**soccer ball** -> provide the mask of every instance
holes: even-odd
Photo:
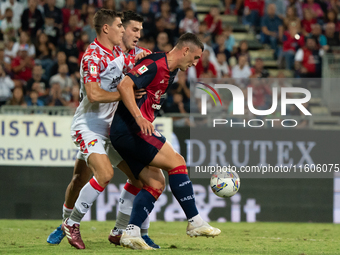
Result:
[[[240,179],[237,173],[236,172],[226,171],[218,171],[213,174],[210,180],[210,186],[212,190],[217,196],[222,197],[230,197],[236,194],[238,191],[240,187]]]

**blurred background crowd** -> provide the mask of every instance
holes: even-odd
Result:
[[[190,113],[190,81],[207,78],[218,79],[226,78],[239,79],[279,77],[320,78],[322,74],[322,56],[326,53],[338,54],[340,24],[338,18],[340,7],[340,0],[213,0],[205,2],[201,0],[42,0],[7,0],[0,3],[0,105],[41,106],[69,106],[75,108],[79,105],[79,67],[82,56],[87,47],[96,37],[93,21],[93,17],[97,9],[106,8],[121,11],[133,10],[144,17],[143,29],[139,45],[155,52],[166,52],[171,50],[177,39],[182,33],[191,32],[197,34],[204,43],[205,51],[196,67],[192,67],[185,73],[180,71],[163,107],[164,113]],[[270,106],[266,99],[275,83],[247,81],[239,85],[244,89],[251,86],[254,92],[254,106],[259,109]],[[282,82],[280,86],[292,86],[286,82]]]

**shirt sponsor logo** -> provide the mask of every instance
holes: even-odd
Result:
[[[156,104],[152,104],[152,108],[156,110],[160,110],[161,106],[162,105]]]
[[[94,140],[88,143],[88,147],[94,146],[98,141],[97,139]]]
[[[148,71],[148,68],[144,65],[138,69],[137,72],[140,76],[141,75],[147,71]]]

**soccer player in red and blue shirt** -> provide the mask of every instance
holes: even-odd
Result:
[[[202,43],[194,34],[188,33],[181,36],[174,49],[167,53],[157,53],[149,55],[141,60],[127,75],[117,87],[122,99],[113,119],[110,131],[110,137],[112,144],[121,156],[127,163],[135,177],[144,183],[143,189],[137,195],[134,201],[131,216],[127,230],[121,237],[121,245],[134,249],[153,249],[141,238],[140,231],[141,225],[153,208],[155,202],[162,193],[161,181],[151,174],[149,166],[160,168],[168,172],[170,188],[185,213],[188,220],[187,234],[191,236],[217,236],[222,231],[211,226],[203,220],[199,214],[196,206],[192,184],[189,178],[184,158],[178,154],[160,133],[154,130],[152,123],[156,117],[164,100],[163,95],[167,92],[179,69],[185,71],[191,66],[196,66],[204,48]],[[144,87],[147,93],[140,99],[134,100],[134,89],[140,89]]]

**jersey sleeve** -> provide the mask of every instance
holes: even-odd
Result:
[[[145,88],[152,82],[155,77],[157,73],[157,65],[153,60],[149,59],[143,59],[126,75],[128,76],[132,79],[138,89]]]
[[[100,73],[102,61],[101,60],[98,56],[94,55],[89,55],[91,56],[84,56],[82,65],[83,67],[83,76],[84,84],[88,83],[89,82],[96,82],[100,83]]]

